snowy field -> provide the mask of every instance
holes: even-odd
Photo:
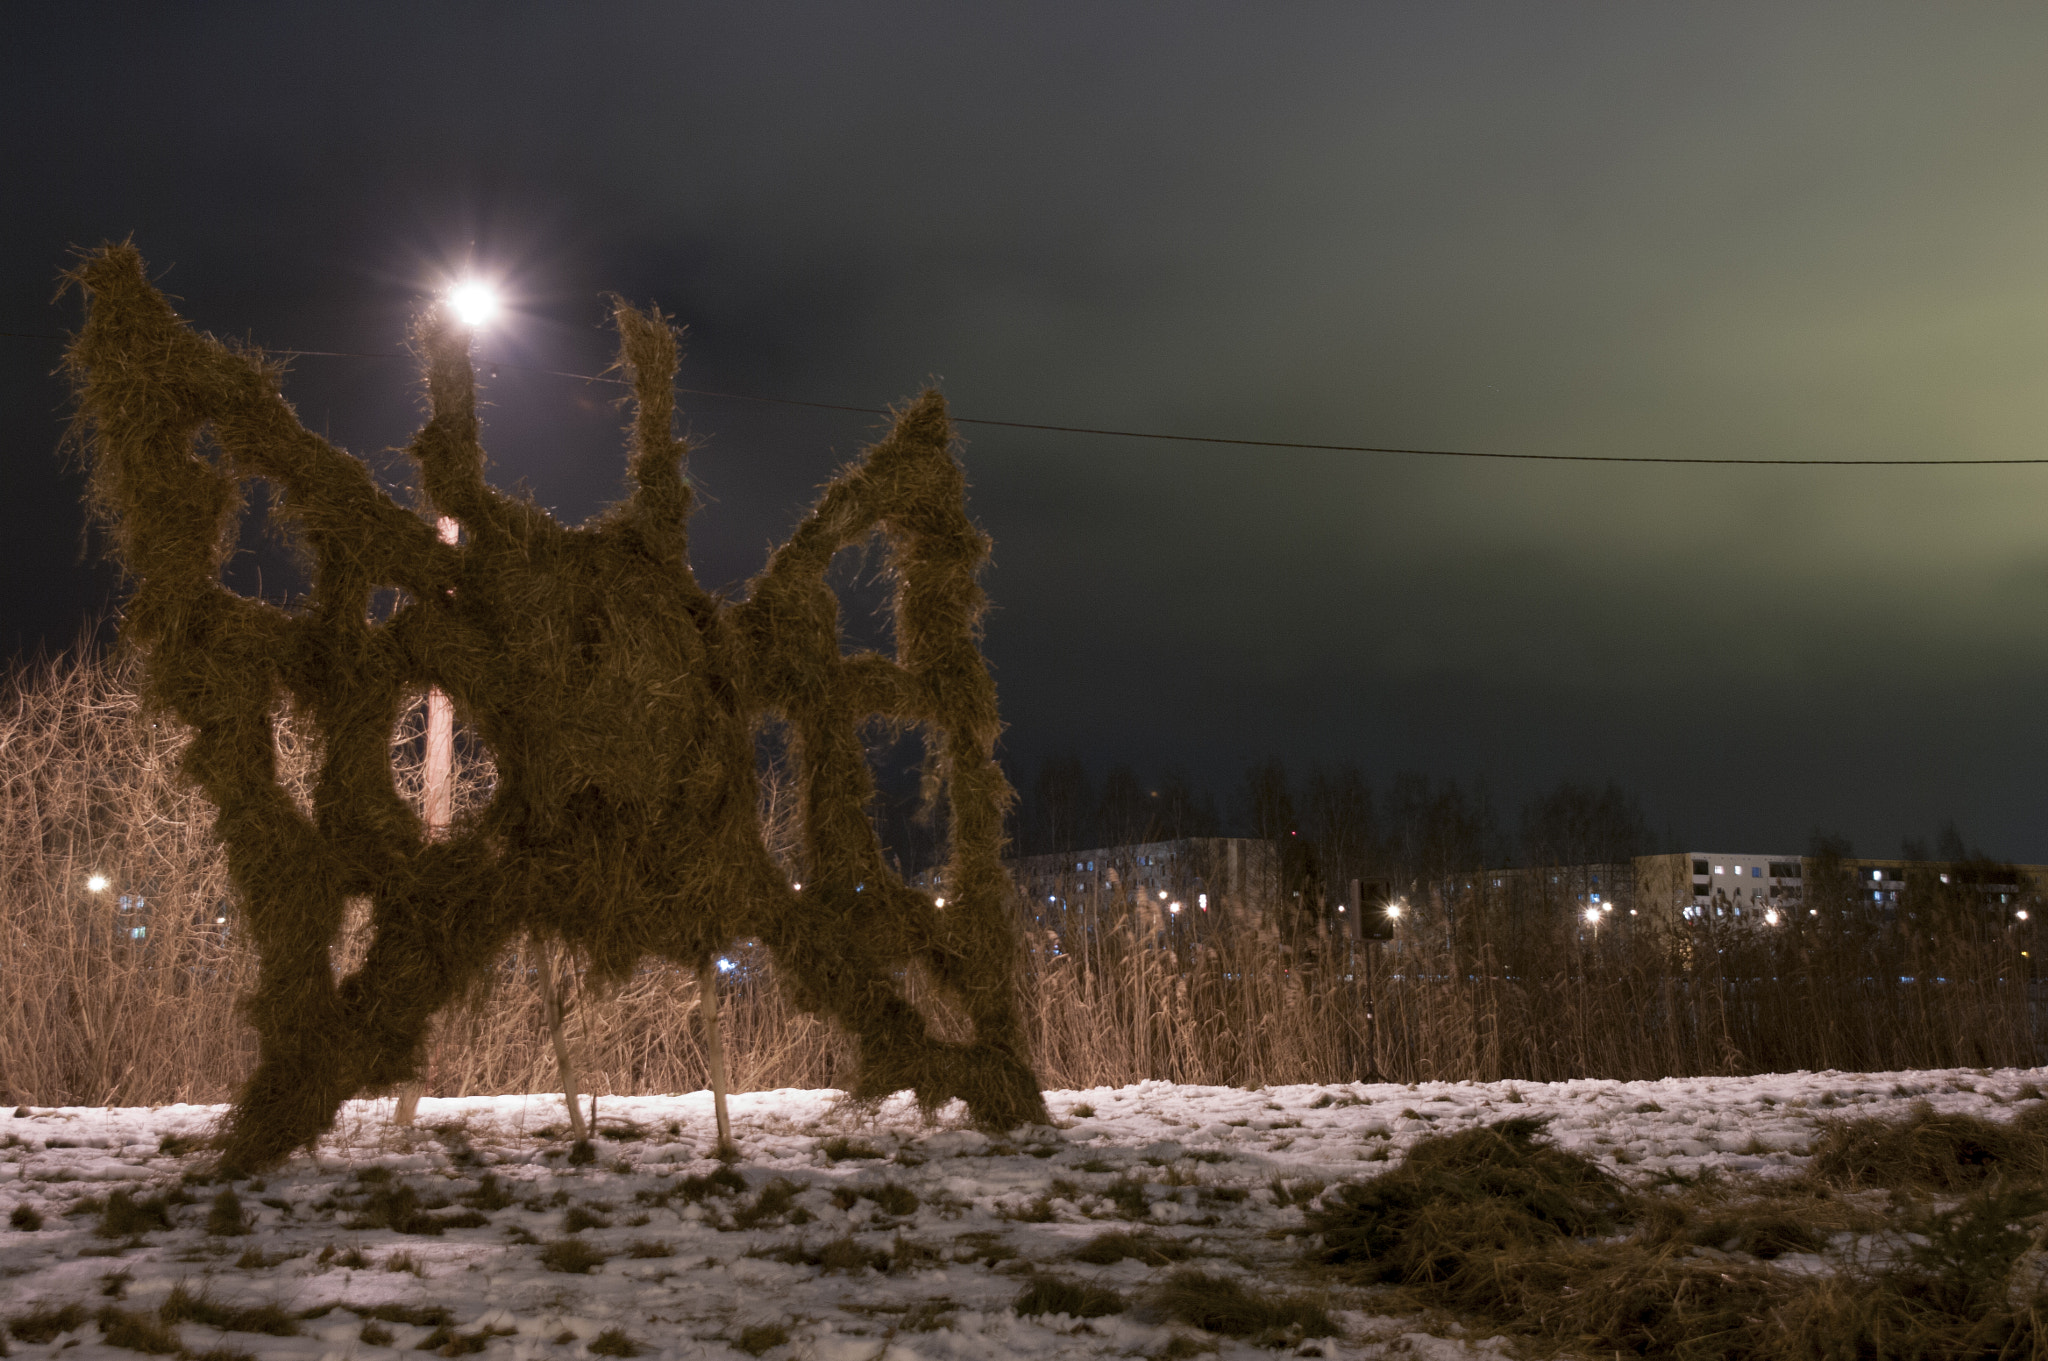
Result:
[[[402,1351],[534,1360],[612,1355],[880,1360],[1275,1353],[1197,1330],[1146,1305],[1149,1287],[1173,1268],[1141,1259],[1164,1240],[1187,1266],[1325,1300],[1343,1337],[1302,1342],[1300,1355],[1494,1356],[1504,1347],[1486,1337],[1429,1337],[1416,1321],[1375,1316],[1365,1292],[1329,1292],[1299,1270],[1303,1203],[1326,1185],[1373,1176],[1419,1138],[1523,1114],[1550,1118],[1550,1136],[1636,1182],[1710,1168],[1771,1178],[1798,1170],[1821,1122],[1853,1115],[1900,1116],[1918,1099],[1940,1110],[2006,1118],[2048,1070],[1942,1070],[1622,1082],[1297,1086],[1248,1091],[1162,1083],[1047,1094],[1057,1124],[992,1139],[945,1118],[925,1124],[905,1099],[858,1109],[833,1092],[788,1090],[740,1095],[730,1103],[741,1159],[728,1170],[712,1159],[709,1094],[600,1100],[598,1137],[576,1165],[559,1097],[426,1100],[413,1131],[390,1125],[390,1102],[351,1103],[335,1135],[266,1178],[233,1185],[240,1206],[216,1207],[220,1185],[181,1184],[219,1107],[20,1109],[0,1116],[0,1318],[11,1319],[15,1357],[134,1357],[143,1345],[204,1356],[378,1361]],[[1045,1276],[1120,1292],[1131,1307],[1099,1318],[1016,1311],[1030,1283]],[[155,1319],[169,1301],[170,1334],[123,1333],[121,1318]],[[124,1231],[109,1232],[103,1205],[123,1192],[135,1211]]]

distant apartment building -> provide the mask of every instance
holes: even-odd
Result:
[[[1754,919],[1770,924],[1796,911],[1818,911],[1804,904],[1818,863],[1814,858],[1788,854],[1684,852],[1635,859],[1637,895],[1641,905],[1676,910],[1682,918],[1699,919],[1710,917]],[[1928,887],[1947,885],[1976,892],[1986,907],[2022,911],[2048,893],[2048,866],[1969,862],[1919,861],[1894,858],[1845,858],[1834,862],[1847,877],[1855,900],[1879,908],[1895,906],[1915,880]]]
[[[1015,858],[1004,863],[1035,918],[1062,917],[1073,911],[1122,906],[1141,907],[1166,927],[1178,917],[1194,923],[1229,910],[1271,903],[1281,891],[1280,859],[1273,841],[1250,838],[1203,837],[1125,845]]]

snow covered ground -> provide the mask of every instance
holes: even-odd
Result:
[[[925,1124],[905,1098],[862,1110],[829,1091],[780,1090],[732,1098],[740,1161],[714,1181],[709,1094],[601,1099],[594,1160],[575,1166],[557,1096],[425,1100],[415,1130],[393,1128],[389,1101],[350,1104],[335,1135],[265,1179],[234,1185],[248,1233],[209,1233],[218,1185],[178,1187],[219,1107],[0,1110],[0,1318],[41,1317],[42,1327],[13,1328],[15,1356],[128,1356],[95,1320],[104,1308],[147,1314],[178,1292],[213,1308],[276,1305],[300,1318],[292,1336],[189,1320],[173,1330],[185,1350],[310,1361],[376,1360],[419,1348],[517,1361],[623,1354],[851,1361],[1159,1354],[1187,1336],[1227,1357],[1274,1353],[1198,1332],[1145,1306],[1149,1286],[1169,1271],[1131,1258],[1099,1265],[1073,1255],[1104,1232],[1141,1230],[1193,1250],[1187,1264],[1274,1290],[1317,1289],[1297,1271],[1302,1206],[1321,1185],[1373,1176],[1417,1139],[1521,1114],[1550,1118],[1550,1136],[1635,1180],[1711,1167],[1772,1177],[1798,1169],[1821,1122],[1851,1115],[1902,1115],[1913,1101],[2000,1119],[2048,1070],[1942,1070],[1615,1082],[1297,1086],[1248,1090],[1163,1084],[1047,1094],[1057,1125],[992,1139],[944,1118]],[[1433,1339],[1341,1292],[1326,1297],[1346,1336],[1303,1344],[1309,1355],[1494,1355],[1487,1339]],[[1037,1273],[1123,1292],[1133,1307],[1101,1318],[1016,1313],[1012,1305]],[[168,1228],[104,1237],[96,1205],[123,1190],[138,1205],[169,1192]]]

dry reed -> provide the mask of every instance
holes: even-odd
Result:
[[[2040,997],[2022,941],[1966,913],[1929,910],[1866,921],[1819,881],[1806,922],[1780,931],[1610,929],[1595,943],[1563,905],[1470,898],[1421,904],[1397,944],[1354,956],[1325,940],[1288,938],[1269,915],[1247,910],[1196,937],[1160,932],[1156,915],[1125,907],[1048,924],[1017,900],[1023,1022],[1036,1070],[1051,1088],[1115,1085],[1151,1078],[1219,1085],[1386,1079],[1562,1080],[1819,1069],[1863,1070],[2037,1064],[2044,1053]],[[0,713],[0,960],[0,1099],[44,1105],[227,1100],[254,1062],[254,1037],[234,1009],[257,964],[240,932],[209,805],[175,777],[185,736],[144,719],[129,676],[118,664],[71,657],[16,673]],[[601,1096],[705,1087],[694,971],[651,961],[605,990],[582,976],[568,1026],[584,1085]],[[428,1091],[436,1096],[553,1089],[556,1083],[531,945],[507,949],[467,1005],[445,1014],[428,1049]],[[765,948],[740,942],[722,981],[727,1052],[735,1090],[850,1085],[853,1051],[836,1029],[786,1001]],[[760,812],[772,852],[791,854],[795,798],[788,780],[765,778]],[[401,795],[418,799],[421,707],[416,702],[394,736],[392,758]],[[474,746],[457,752],[458,807],[487,799],[493,770]],[[309,797],[307,756],[280,715],[281,777],[296,800]],[[361,904],[332,961],[346,971],[364,942]],[[917,1004],[939,1011],[912,971],[906,987]],[[97,895],[85,886],[95,872],[111,882]]]

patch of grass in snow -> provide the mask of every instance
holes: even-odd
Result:
[[[373,1305],[344,1303],[338,1306],[346,1309],[367,1321],[404,1324],[413,1326],[442,1327],[453,1323],[453,1314],[449,1309],[439,1306],[410,1305],[388,1302]]]
[[[137,1202],[126,1189],[118,1189],[109,1194],[94,1232],[103,1238],[125,1238],[149,1232],[168,1230],[173,1227],[170,1208],[175,1202],[169,1194],[160,1193]]]
[[[824,1141],[818,1147],[832,1163],[850,1160],[884,1159],[887,1155],[866,1142],[853,1140],[840,1134]]]
[[[747,1230],[788,1216],[793,1222],[806,1222],[810,1216],[794,1205],[794,1200],[803,1188],[786,1178],[775,1178],[764,1186],[750,1205],[741,1208],[733,1213],[733,1224],[737,1229]],[[805,1216],[800,1220],[795,1217],[800,1214]]]
[[[908,1188],[892,1182],[877,1184],[836,1187],[832,1193],[833,1204],[842,1210],[851,1210],[861,1200],[870,1201],[883,1215],[904,1216],[915,1214],[921,1204],[917,1195]]]
[[[423,1200],[416,1188],[403,1181],[378,1185],[355,1206],[356,1215],[344,1224],[349,1229],[388,1229],[401,1234],[417,1236],[439,1236],[449,1229],[484,1227],[491,1221],[477,1210],[465,1209],[437,1214],[429,1212],[444,1209],[452,1203],[447,1197],[437,1194]]]
[[[148,1313],[124,1310],[110,1305],[100,1310],[94,1318],[101,1331],[101,1340],[106,1345],[156,1355],[174,1355],[182,1351],[182,1343],[174,1329]]]
[[[1185,1260],[1197,1253],[1187,1242],[1144,1231],[1111,1230],[1096,1235],[1070,1254],[1074,1260],[1094,1265],[1108,1266],[1127,1259],[1135,1260],[1146,1266],[1161,1266]]]
[[[1419,1140],[1400,1167],[1368,1182],[1346,1185],[1306,1217],[1309,1230],[1321,1237],[1318,1260],[1357,1281],[1445,1283],[1485,1269],[1485,1259],[1504,1245],[1528,1246],[1611,1231],[1619,1204],[1618,1186],[1590,1161],[1539,1142],[1543,1121],[1520,1117],[1450,1135]],[[1288,1193],[1276,1178],[1276,1200]]]
[[[2048,1218],[2048,1181],[2030,1159],[2034,1130],[1917,1112],[1893,1122],[1859,1121],[1840,1129],[1835,1159],[1801,1181],[1735,1183],[1723,1178],[1667,1178],[1639,1193],[1616,1186],[1594,1163],[1539,1142],[1536,1122],[1516,1121],[1416,1143],[1402,1167],[1371,1182],[1343,1187],[1306,1217],[1317,1239],[1310,1256],[1344,1280],[1399,1284],[1412,1306],[1443,1309],[1536,1339],[1538,1348],[1718,1361],[1776,1361],[1829,1356],[2048,1357],[2048,1251],[2039,1226]],[[1931,1208],[1914,1204],[1886,1224],[1864,1203],[1833,1188],[1881,1180],[1927,1189],[1977,1181],[1962,1197]],[[1825,1252],[1830,1232],[1870,1233],[1883,1227],[1897,1251],[1879,1258],[1844,1256],[1823,1273],[1779,1271],[1768,1264],[1784,1254]]]
[[[1104,1287],[1081,1283],[1049,1275],[1036,1275],[1013,1302],[1013,1309],[1020,1316],[1062,1314],[1075,1318],[1096,1318],[1125,1312],[1130,1302],[1117,1291]]]
[[[790,1340],[787,1328],[781,1324],[757,1324],[744,1327],[733,1344],[737,1349],[757,1358],[776,1347],[784,1345]]]
[[[995,1212],[998,1218],[1019,1223],[1050,1223],[1057,1217],[1052,1205],[1052,1198],[1048,1195],[1039,1195],[1020,1204],[997,1205]]]
[[[1117,1215],[1128,1220],[1143,1220],[1149,1216],[1150,1197],[1147,1188],[1149,1181],[1141,1175],[1129,1174],[1117,1178],[1098,1193],[1112,1204]]]
[[[297,1336],[301,1331],[297,1319],[281,1306],[273,1302],[250,1306],[230,1306],[217,1301],[202,1289],[196,1293],[179,1283],[158,1308],[158,1318],[167,1325],[194,1322],[226,1331],[250,1332],[279,1337]]]
[[[607,1260],[606,1254],[592,1247],[584,1239],[570,1238],[546,1244],[539,1256],[540,1262],[547,1270],[575,1274],[587,1274]]]
[[[792,1265],[820,1268],[825,1274],[858,1273],[870,1268],[883,1273],[888,1271],[891,1255],[878,1249],[865,1248],[849,1233],[815,1248],[809,1247],[801,1241],[777,1247],[761,1247],[749,1250],[745,1255]]]
[[[1257,1293],[1236,1278],[1192,1269],[1176,1270],[1154,1293],[1155,1304],[1172,1317],[1212,1333],[1248,1340],[1255,1345],[1286,1346],[1307,1339],[1334,1337],[1341,1333],[1322,1303],[1306,1296]]]
[[[1900,1120],[1862,1118],[1824,1126],[1809,1165],[1809,1176],[1842,1185],[1955,1192],[1979,1186],[1994,1178],[2048,1181],[2048,1107],[2032,1107],[2010,1121],[1995,1121],[1969,1115],[1938,1112],[1920,1101]]]
[[[217,1236],[243,1236],[251,1233],[251,1225],[239,1197],[230,1187],[220,1191],[211,1201],[206,1222],[206,1233]]]
[[[32,1232],[42,1229],[44,1221],[42,1214],[34,1207],[25,1203],[16,1205],[9,1213],[9,1227],[17,1231]]]
[[[499,1211],[510,1207],[515,1199],[493,1173],[485,1172],[475,1189],[457,1196],[457,1202],[472,1210],[487,1212]]]
[[[588,1350],[594,1355],[628,1358],[639,1356],[643,1350],[641,1345],[617,1326],[601,1331],[588,1345]]]
[[[418,1343],[416,1349],[431,1352],[443,1357],[452,1357],[480,1353],[486,1350],[493,1338],[511,1335],[515,1329],[486,1328],[467,1334],[457,1333],[448,1325],[438,1327]]]
[[[1019,1252],[1009,1245],[1003,1233],[988,1231],[976,1231],[961,1234],[955,1237],[949,1256],[955,1262],[995,1266],[1003,1262],[1017,1259]]]
[[[82,1327],[88,1319],[88,1312],[82,1304],[72,1302],[57,1306],[44,1302],[27,1311],[10,1315],[6,1319],[8,1331],[16,1340],[34,1345],[42,1345],[53,1341],[62,1333]]]

